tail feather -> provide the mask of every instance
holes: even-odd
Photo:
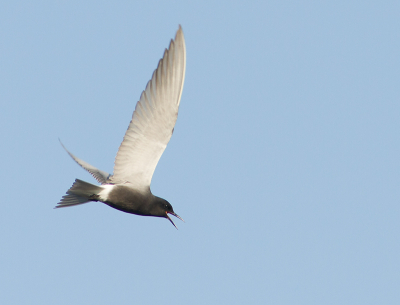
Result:
[[[55,208],[59,208],[73,206],[83,204],[88,202],[90,201],[86,198],[71,194],[67,194],[69,195],[64,195],[61,200]]]
[[[55,208],[60,208],[65,207],[74,206],[86,203],[93,200],[91,198],[92,196],[97,194],[102,191],[102,187],[94,185],[78,179],[76,179],[74,183],[70,189],[69,189]]]

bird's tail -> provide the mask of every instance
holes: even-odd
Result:
[[[55,208],[67,207],[72,206],[78,205],[86,203],[90,201],[97,201],[96,199],[97,195],[104,189],[99,186],[94,185],[78,179],[76,179],[74,183],[70,189],[69,189]]]

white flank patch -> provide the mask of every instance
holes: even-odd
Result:
[[[111,191],[115,186],[116,185],[103,185],[100,187],[104,189],[102,191],[98,193],[99,196],[101,201],[107,201],[108,197],[108,196]]]

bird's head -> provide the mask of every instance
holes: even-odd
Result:
[[[157,212],[157,216],[167,218],[175,227],[177,229],[176,225],[174,223],[168,214],[170,214],[178,218],[183,221],[184,221],[181,217],[174,212],[172,206],[168,201],[158,197],[155,198],[157,198],[156,205]]]

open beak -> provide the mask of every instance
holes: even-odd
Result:
[[[184,221],[180,216],[173,212],[166,212],[166,216],[170,222],[174,225],[176,229],[178,229],[177,227],[172,220],[168,215],[169,214],[170,214],[178,218],[184,222]]]

